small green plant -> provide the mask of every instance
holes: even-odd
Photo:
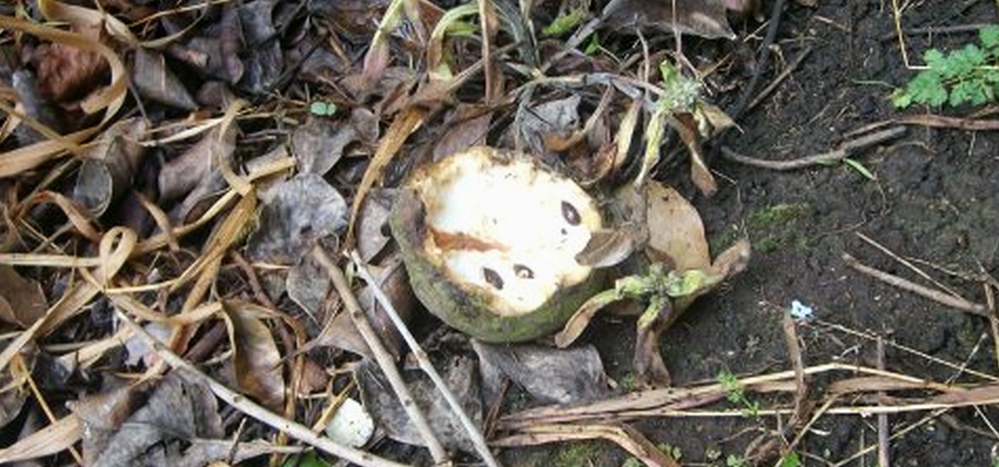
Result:
[[[338,109],[336,104],[330,102],[322,101],[313,101],[310,105],[309,109],[310,113],[318,117],[327,117],[335,115]]]
[[[750,417],[758,417],[760,408],[758,402],[749,400],[746,395],[744,388],[736,376],[727,370],[723,370],[717,377],[718,382],[722,385],[727,394],[727,399],[731,402],[742,406],[742,411],[745,416]]]
[[[999,88],[999,25],[991,25],[979,30],[979,44],[970,43],[959,49],[951,51],[946,54],[937,49],[928,49],[923,56],[928,68],[921,71],[903,88],[896,90],[892,95],[892,102],[896,107],[905,108],[915,103],[937,107],[947,104],[953,106],[969,103],[976,106],[996,101],[996,92]]]
[[[746,467],[748,464],[746,460],[741,456],[733,454],[729,454],[726,459],[725,464],[726,467]]]
[[[800,467],[803,465],[801,460],[797,453],[793,451],[790,451],[782,457],[780,462],[779,467]]]

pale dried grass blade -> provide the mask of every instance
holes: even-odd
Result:
[[[79,282],[73,285],[59,301],[49,308],[44,317],[38,320],[29,328],[8,344],[0,354],[0,369],[6,368],[12,359],[28,342],[37,337],[46,335],[67,320],[83,311],[85,307],[101,290],[101,284],[107,284],[129,258],[136,244],[136,236],[134,232],[124,227],[115,227],[105,234],[101,241],[99,248],[100,264],[92,274],[85,269],[80,270],[80,274],[93,280]]]
[[[0,450],[0,464],[19,462],[43,457],[55,454],[71,447],[79,440],[82,434],[82,423],[78,416],[71,414],[50,425],[45,428],[22,439],[7,448]]]
[[[104,116],[97,126],[66,135],[59,141],[50,140],[37,143],[0,154],[0,178],[14,176],[65,154],[64,144],[68,142],[75,144],[83,141],[93,135],[119,111],[126,96],[127,84],[126,80],[127,74],[124,64],[112,49],[86,36],[49,27],[10,17],[0,16],[0,28],[27,33],[49,41],[96,53],[107,61],[111,70],[111,83],[90,95],[81,102],[81,109],[90,115],[104,109]]]

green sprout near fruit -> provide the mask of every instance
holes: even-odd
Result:
[[[735,375],[727,371],[721,371],[717,377],[718,381],[726,392],[729,401],[742,407],[742,413],[748,417],[758,417],[760,409],[758,402],[750,400],[746,395],[744,387]]]
[[[899,108],[906,108],[913,104],[918,104],[939,107],[945,104],[953,107],[968,103],[977,106],[996,101],[996,92],[999,88],[999,25],[990,25],[980,30],[978,36],[979,44],[970,43],[959,49],[944,53],[935,48],[927,50],[924,55],[927,68],[919,72],[906,86],[895,91],[891,97],[893,104]]]

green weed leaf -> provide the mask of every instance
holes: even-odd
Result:
[[[958,49],[945,53],[937,49],[929,49],[922,55],[928,69],[920,71],[908,84],[905,88],[895,90],[890,97],[894,107],[905,108],[913,104],[919,104],[935,107],[946,105],[957,106],[968,104],[979,106],[996,101],[996,92],[999,86],[999,25],[992,25],[982,29],[979,34],[979,44],[969,43]]]

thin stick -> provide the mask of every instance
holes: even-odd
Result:
[[[884,246],[860,232],[854,232],[860,239],[873,246],[905,266],[921,277],[931,282],[936,286],[945,291],[954,297],[964,299],[957,292],[949,288],[935,279],[927,273],[917,267],[911,262],[899,256]]]
[[[850,267],[858,271],[888,284],[924,297],[950,307],[987,318],[989,314],[984,305],[948,295],[941,292],[879,270],[861,263],[855,258],[845,252],[842,257],[844,262]]]
[[[877,414],[877,421],[878,447],[878,463],[879,467],[890,467],[890,448],[889,443],[890,435],[887,414]],[[883,338],[879,336],[876,347],[877,357],[876,365],[879,370],[885,370],[885,347]],[[879,391],[878,395],[884,397],[885,391]]]
[[[340,444],[327,437],[319,436],[307,427],[285,418],[253,402],[243,395],[232,390],[208,376],[167,348],[121,310],[115,309],[116,315],[130,330],[156,352],[159,357],[175,369],[182,370],[201,381],[218,397],[239,411],[267,425],[316,448],[356,464],[368,467],[406,467],[406,466],[345,445]]]
[[[995,296],[991,284],[985,283],[983,285],[988,311],[990,326],[994,348],[994,355],[997,364],[997,368],[999,368],[999,311],[996,306]]]
[[[800,169],[818,165],[824,165],[839,162],[848,157],[852,151],[891,140],[899,137],[906,131],[905,127],[898,126],[870,134],[845,143],[835,150],[828,152],[785,161],[775,161],[755,158],[743,155],[725,146],[721,147],[722,155],[727,159],[747,165],[779,171],[787,171]]]
[[[483,436],[466,413],[462,405],[446,385],[430,361],[426,353],[420,346],[403,322],[391,301],[380,287],[357,252],[352,249],[349,253],[349,257],[356,267],[359,274],[370,286],[375,298],[392,321],[414,355],[420,367],[430,378],[437,389],[441,392],[449,406],[459,420],[481,458],[489,467],[498,467],[499,463],[493,456]]]
[[[812,51],[814,47],[810,46],[796,56],[794,61],[781,72],[767,87],[763,89],[751,103],[747,106],[746,111],[751,111],[776,89],[786,78],[798,68],[803,61]]]
[[[449,462],[448,454],[434,434],[426,418],[413,398],[391,356],[384,346],[369,322],[363,310],[353,293],[343,273],[319,245],[311,250],[311,256],[319,265],[325,269],[341,298],[354,324],[371,351],[404,409],[429,450],[436,464],[444,464]]]

